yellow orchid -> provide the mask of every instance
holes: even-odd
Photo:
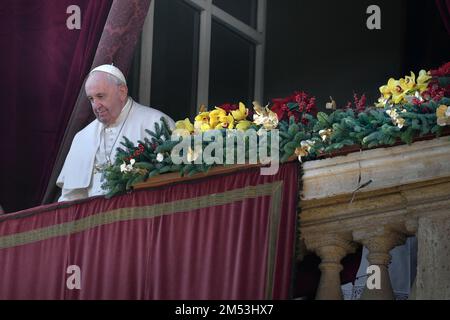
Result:
[[[413,71],[410,72],[410,76],[406,76],[398,80],[391,78],[389,79],[387,84],[380,87],[379,90],[382,95],[378,100],[378,103],[374,104],[378,107],[384,107],[388,104],[392,105],[393,104],[412,103],[414,97],[420,96],[420,94],[427,89],[429,80],[432,78],[429,72],[424,70],[420,70],[417,78]]]
[[[388,87],[391,93],[393,102],[396,104],[397,104],[403,101],[406,93],[402,88],[399,81],[392,78],[388,81]]]
[[[209,114],[209,124],[211,128],[215,128],[218,125],[220,117],[226,115],[226,111],[224,109],[217,107],[212,111]]]
[[[234,118],[231,116],[233,115],[223,115],[219,117],[219,124],[214,128],[217,129],[233,129],[234,125]]]
[[[209,123],[209,112],[201,112],[194,118],[195,122]]]
[[[177,121],[175,124],[175,129],[181,129],[186,130],[190,133],[194,132],[194,125],[190,122],[189,118],[185,118],[184,120]]]
[[[403,91],[407,91],[412,90],[414,89],[416,85],[415,79],[415,75],[411,70],[411,76],[405,76],[405,78],[401,78],[399,81],[399,84]]]
[[[439,126],[443,126],[450,125],[450,107],[445,105],[440,105],[436,110],[437,123]]]
[[[390,88],[386,85],[384,85],[380,87],[379,90],[382,95],[385,99],[389,99],[391,96],[391,92]]]
[[[248,110],[242,102],[239,102],[239,108],[240,109],[231,111],[231,113],[233,117],[236,121],[245,120],[248,114]]]
[[[384,108],[387,103],[389,102],[389,98],[386,98],[382,96],[378,99],[378,103],[375,104],[375,106],[380,108]]]
[[[399,81],[394,79],[395,78],[390,78],[387,84],[380,87],[379,89],[385,98],[389,98],[394,94],[392,93],[397,92],[399,87],[401,88],[399,85]]]
[[[243,131],[245,131],[251,126],[252,122],[247,120],[242,120],[238,122],[236,126],[236,129]]]
[[[178,128],[180,129],[177,129],[173,130],[172,135],[175,137],[186,137],[191,135],[191,133],[186,129]]]
[[[420,70],[419,75],[417,79],[417,87],[421,93],[426,90],[429,80],[432,78],[428,71],[422,70]]]
[[[209,124],[209,112],[200,112],[195,118],[194,126],[194,130],[195,132],[202,131],[206,131],[211,129],[210,125]]]
[[[212,129],[209,123],[205,123],[200,121],[195,121],[194,126],[194,133],[204,132]]]
[[[399,92],[397,93],[393,93],[393,94],[392,98],[394,103],[397,104],[404,102],[406,102],[405,98],[406,94],[406,92]]]

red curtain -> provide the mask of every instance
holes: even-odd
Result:
[[[61,140],[84,78],[90,67],[111,5],[112,0],[52,0],[42,1],[20,0],[2,0],[0,6],[0,69],[2,73],[0,80],[0,99],[1,103],[0,134],[2,153],[0,160],[0,203],[8,213],[40,204]],[[80,7],[81,29],[68,29],[66,22],[72,12],[67,13],[67,8],[72,5]]]
[[[444,24],[448,34],[450,37],[450,0],[435,0],[436,5],[438,9],[442,20]]]
[[[282,299],[290,297],[293,267],[298,191],[298,167],[296,163],[282,165],[277,175],[263,177],[257,169],[135,192],[108,200],[100,197],[72,203],[53,204],[0,217],[0,299],[267,299]],[[66,269],[71,265],[79,266],[81,273],[81,289],[68,290],[66,282],[70,275]]]

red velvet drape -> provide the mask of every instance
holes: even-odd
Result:
[[[2,153],[0,160],[0,203],[7,213],[39,205],[45,190],[61,140],[84,78],[90,67],[111,5],[112,0],[51,0],[41,1],[19,0],[2,0],[0,6],[0,69],[2,73],[0,80],[0,142]],[[81,29],[70,30],[67,26],[66,21],[72,13],[67,13],[67,8],[72,5],[80,7]]]
[[[450,0],[435,0],[436,5],[438,9],[442,20],[444,24],[448,34],[450,37]]]
[[[296,163],[282,165],[276,175],[264,176],[256,169],[153,189],[143,190],[111,199],[95,198],[77,203],[54,204],[0,217],[0,299],[242,299],[289,298],[292,278],[298,191],[297,184],[298,168]],[[81,271],[81,289],[69,290],[65,284],[70,275],[65,272],[70,265],[78,265]]]

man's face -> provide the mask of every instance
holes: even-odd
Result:
[[[110,79],[109,79],[107,74],[103,72],[95,72],[91,74],[86,82],[85,88],[86,94],[91,104],[94,114],[98,120],[106,125],[109,125],[115,122],[125,104],[127,96],[127,87],[124,85],[117,85]]]

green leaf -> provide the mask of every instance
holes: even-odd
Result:
[[[300,142],[305,139],[305,133],[300,131],[301,132],[297,132],[293,140],[293,142],[294,142],[296,146],[300,145]]]
[[[295,142],[291,141],[292,142],[287,143],[284,147],[283,149],[286,153],[290,155],[293,154],[295,149],[297,145]]]
[[[154,169],[149,173],[148,178],[149,178],[159,175],[159,169],[155,169],[157,168]]]
[[[191,176],[199,172],[197,168],[196,167],[192,168],[188,173],[188,176]]]
[[[440,126],[436,124],[436,125],[433,126],[431,130],[431,132],[436,134],[441,127],[442,126]]]
[[[295,136],[295,134],[299,131],[299,127],[298,125],[294,123],[289,126],[288,133],[291,137]]]
[[[163,166],[159,171],[160,174],[165,173],[171,171],[171,166],[169,165],[165,165],[167,166]]]
[[[146,162],[136,162],[134,165],[134,167],[143,169],[152,170],[154,167],[154,165],[150,163]]]
[[[279,131],[280,137],[282,139],[291,139],[291,137],[288,133],[283,131]]]
[[[414,131],[412,127],[408,127],[400,136],[401,140],[404,142],[408,144],[411,144],[413,139],[413,133]]]
[[[378,141],[373,141],[367,145],[368,148],[372,148],[377,146],[379,145]]]
[[[317,118],[320,124],[324,126],[329,126],[329,121],[328,121],[329,119],[327,114],[323,112],[318,112],[317,114]]]
[[[280,162],[284,163],[285,162],[289,160],[287,159],[289,159],[291,155],[290,155],[286,153],[287,154],[285,154],[280,158]]]
[[[429,133],[430,130],[426,116],[419,114],[419,116],[418,116],[422,123],[421,130],[421,135],[425,135],[425,134]]]
[[[144,175],[140,175],[136,177],[132,180],[131,184],[132,186],[145,181],[146,180],[146,176]]]
[[[419,125],[419,120],[417,119],[413,119],[411,123],[411,128],[413,129],[420,130],[421,128],[420,123]]]
[[[374,132],[372,133],[367,136],[363,138],[362,142],[363,144],[367,144],[375,140],[378,140],[380,137],[380,133],[378,132]]]
[[[292,110],[298,107],[298,104],[294,102],[291,102],[287,103],[288,108],[291,110]]]

